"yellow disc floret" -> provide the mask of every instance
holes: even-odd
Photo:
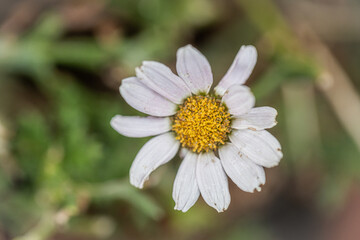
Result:
[[[180,141],[183,147],[189,148],[194,152],[199,152],[212,150],[216,150],[218,146],[224,144],[227,139],[231,129],[230,126],[230,115],[225,107],[221,102],[221,100],[210,96],[199,96],[188,97],[180,107],[174,118],[172,129],[176,134],[176,139]]]

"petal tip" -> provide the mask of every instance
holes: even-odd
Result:
[[[151,65],[152,65],[153,61],[145,60],[146,61],[142,61],[142,65],[141,67],[142,69],[145,65],[145,67]]]
[[[179,50],[182,49],[194,49],[194,47],[190,44],[188,44],[184,46],[179,48]]]
[[[142,66],[140,67],[136,67],[135,70],[136,75],[139,79],[142,78],[143,71],[142,70]]]
[[[180,211],[184,213],[188,211],[189,210],[185,208],[181,208],[176,205],[175,204],[174,210]]]
[[[144,183],[138,182],[133,179],[130,178],[130,184],[135,187],[139,189],[143,189],[144,185]]]
[[[216,209],[218,213],[222,213],[226,211],[228,207],[223,207],[225,208],[216,208]]]
[[[251,45],[244,45],[240,48],[246,50],[251,51],[255,54],[257,55],[257,50],[255,46]]]
[[[182,204],[184,206],[179,206],[179,204],[177,203],[175,203],[174,210],[180,211],[184,213],[188,211],[189,209],[189,207],[185,207],[187,206]]]
[[[115,115],[115,116],[111,118],[110,122],[110,126],[114,129],[115,129],[115,127],[117,119],[119,119],[120,115]]]

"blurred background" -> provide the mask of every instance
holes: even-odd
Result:
[[[360,97],[360,2],[355,0],[107,0],[0,0],[0,240],[105,240],[130,239],[263,239],[267,240],[320,239],[360,239]],[[117,91],[122,79],[134,75],[134,68],[144,60],[154,60],[166,63],[175,71],[176,49],[190,42],[208,57],[215,77],[215,82],[219,81],[230,65],[241,45],[255,44],[259,55],[256,67],[247,84],[252,88],[257,99],[257,106],[274,106],[279,113],[277,126],[271,130],[283,145],[284,157],[279,166],[266,170],[267,182],[260,193],[245,193],[229,181],[232,201],[228,211],[219,214],[200,199],[186,214],[173,210],[172,185],[180,162],[178,158],[161,167],[152,174],[145,190],[140,191],[129,185],[128,172],[136,153],[147,140],[126,138],[116,133],[108,124],[114,114],[135,115],[139,114],[125,103]]]

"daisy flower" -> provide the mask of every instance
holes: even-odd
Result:
[[[144,183],[155,169],[173,159],[179,150],[182,161],[175,179],[173,187],[173,198],[175,202],[175,209],[185,212],[194,205],[201,194],[206,203],[221,213],[229,207],[230,197],[227,175],[241,190],[248,192],[261,191],[260,185],[265,184],[265,173],[263,167],[272,167],[277,165],[282,157],[281,146],[275,137],[265,130],[276,125],[276,119],[277,111],[270,107],[255,107],[255,98],[249,88],[243,85],[250,75],[256,63],[257,57],[257,52],[254,46],[242,46],[230,68],[215,88],[213,93],[209,93],[213,82],[213,77],[210,65],[205,56],[192,46],[188,45],[177,50],[176,75],[166,66],[158,62],[150,61],[144,61],[141,67],[136,68],[136,77],[124,78],[120,87],[120,93],[127,103],[137,110],[151,116],[146,117],[118,115],[112,118],[111,125],[117,132],[128,137],[141,137],[156,136],[151,139],[141,148],[132,164],[130,171],[130,183],[138,188],[143,188]]]

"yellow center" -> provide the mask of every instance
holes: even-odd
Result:
[[[227,136],[231,129],[230,126],[230,115],[227,111],[225,106],[221,102],[220,100],[209,96],[193,96],[186,99],[175,116],[172,129],[176,134],[176,139],[180,141],[183,147],[189,148],[194,152],[199,152],[212,150],[216,150],[218,146],[224,144],[228,137]]]

